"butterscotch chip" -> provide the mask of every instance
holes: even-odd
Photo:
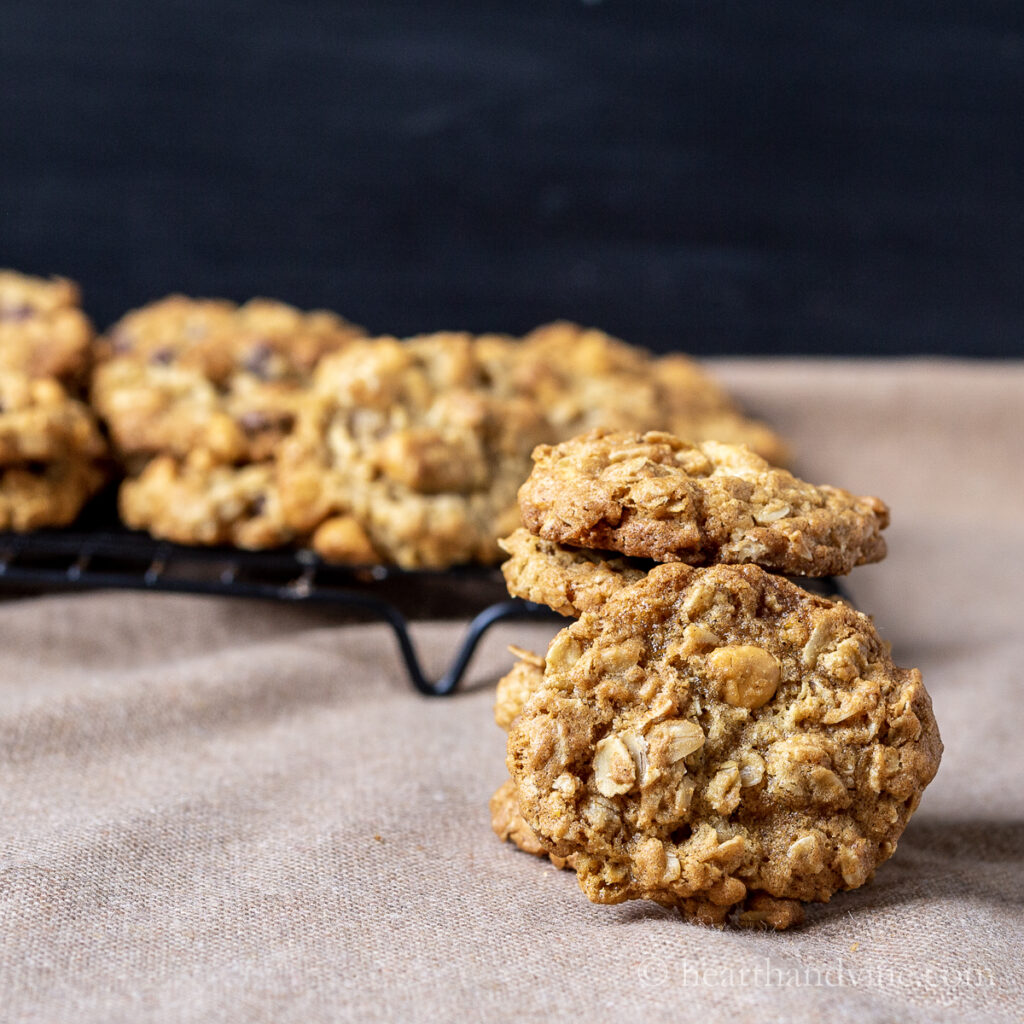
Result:
[[[520,528],[499,542],[501,549],[511,556],[501,567],[510,594],[537,603],[544,604],[563,615],[577,617],[584,611],[599,606],[622,587],[643,577],[647,570],[639,563],[623,557],[610,556],[606,553],[567,547],[539,538]]]
[[[896,668],[869,619],[847,605],[817,597],[753,565],[698,568],[678,563],[659,565],[566,628],[550,644],[541,681],[532,680],[524,704],[510,723],[507,758],[520,812],[543,848],[562,856],[573,855],[582,890],[596,903],[641,898],[677,906],[692,919],[719,923],[735,912],[743,923],[785,927],[799,917],[792,901],[825,901],[838,890],[858,887],[889,856],[939,763],[942,746],[919,671]]]
[[[774,696],[781,677],[781,667],[775,657],[763,648],[751,645],[732,645],[715,649],[708,656],[707,665],[710,676],[719,682],[721,699],[735,707],[759,708]]]
[[[80,308],[80,294],[77,285],[64,278],[40,278],[5,270],[0,272],[0,370],[41,378],[54,377],[67,384],[77,384],[87,367],[94,332],[91,324]]]
[[[719,563],[751,563],[793,575],[818,576],[845,573],[858,564],[881,560],[886,550],[881,531],[889,524],[888,508],[877,498],[855,496],[834,486],[813,486],[770,464],[745,447],[709,441],[694,445],[666,433],[614,433],[596,431],[555,446],[541,445],[534,452],[534,469],[519,493],[523,524],[535,535],[562,544],[614,550],[630,556],[700,565]]]
[[[105,482],[106,476],[102,468],[90,460],[79,460],[49,463],[40,467],[18,466],[0,467],[0,530],[29,531],[46,527],[66,526],[74,521],[89,498],[93,496]]]
[[[340,515],[327,520],[319,526],[313,535],[312,545],[316,551],[332,562],[340,564],[361,565],[376,564],[380,562],[380,558],[359,523],[352,516]]]

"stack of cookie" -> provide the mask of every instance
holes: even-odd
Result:
[[[510,779],[491,800],[493,829],[522,849],[574,868],[585,895],[599,904],[649,898],[700,922],[786,927],[802,919],[802,902],[828,900],[835,891],[859,887],[888,858],[940,761],[941,742],[919,671],[896,668],[870,620],[847,604],[817,596],[781,575],[823,576],[884,558],[888,511],[881,501],[803,482],[740,446],[712,442],[689,444],[670,435],[597,432],[535,452],[535,468],[519,495],[524,526],[502,542],[510,557],[503,568],[510,592],[577,619],[555,637],[544,658],[516,648],[520,660],[499,685],[495,719],[507,731]]]
[[[92,326],[80,309],[78,289],[68,280],[36,278],[0,270],[0,529],[26,530],[69,524],[106,479],[102,463],[105,447],[91,410],[77,398],[89,363]]]

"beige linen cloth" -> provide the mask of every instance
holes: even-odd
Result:
[[[1024,1015],[1024,611],[1020,597],[1024,556],[1024,366],[941,362],[853,363],[718,363],[722,379],[793,441],[797,468],[809,478],[884,497],[893,507],[889,560],[854,572],[848,587],[858,605],[872,613],[900,663],[923,669],[947,749],[940,771],[893,857],[864,888],[810,908],[804,928],[780,935],[694,927],[655,905],[593,906],[580,894],[573,876],[498,842],[490,831],[487,800],[505,775],[503,735],[491,721],[492,684],[511,662],[504,643],[544,644],[548,626],[504,626],[483,647],[464,692],[449,701],[420,698],[406,684],[390,635],[380,626],[337,626],[326,611],[177,596],[100,593],[0,601],[0,1020],[7,1021],[557,1021],[1020,1021]],[[419,625],[416,635],[432,665],[440,668],[465,627],[459,623]]]

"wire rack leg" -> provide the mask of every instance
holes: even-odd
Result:
[[[448,696],[455,691],[465,674],[479,643],[491,627],[504,620],[521,620],[552,621],[561,618],[548,607],[514,599],[489,606],[472,620],[450,666],[436,682],[430,681],[425,674],[410,633],[407,619],[396,609],[386,606],[378,609],[394,633],[410,679],[417,691],[427,696]]]

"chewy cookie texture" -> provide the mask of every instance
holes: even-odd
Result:
[[[562,544],[521,529],[502,542],[511,557],[503,567],[510,590],[578,620],[558,634],[543,657],[515,648],[518,662],[498,686],[494,718],[507,733],[509,779],[490,803],[494,832],[526,851],[574,868],[585,895],[598,904],[641,898],[678,908],[686,918],[705,923],[787,927],[802,920],[802,905],[862,885],[889,856],[938,766],[942,745],[919,672],[896,667],[870,619],[845,603],[818,597],[757,564],[663,562],[666,553],[699,552],[701,562],[729,554],[839,546],[843,565],[881,556],[871,529],[850,523],[851,513],[884,526],[881,502],[806,484],[722,445],[687,445],[664,435],[610,435],[604,432],[569,442],[560,452],[539,448],[534,475],[520,493],[537,508],[542,493],[561,532],[579,541],[595,523],[611,522],[596,535],[649,561]],[[757,511],[784,499],[791,514],[793,534],[805,530],[810,510],[816,510],[814,543],[789,536],[784,546],[762,543]],[[638,519],[658,519],[651,544],[622,543],[613,530],[625,517],[609,515],[609,492]],[[749,475],[753,490],[730,486],[688,490],[689,482],[707,480],[727,466]],[[726,517],[731,524],[728,545],[701,545],[702,529]],[[837,565],[834,551],[819,552],[819,567]],[[549,521],[524,509],[524,521],[537,527]]]
[[[77,286],[63,278],[43,279],[0,270],[0,529],[23,531],[73,522],[84,504],[106,480],[103,460],[107,449],[91,409],[76,396],[88,367],[92,327],[80,308]]]
[[[876,497],[857,497],[835,486],[814,486],[767,462],[744,446],[717,442],[689,443],[662,431],[637,435],[600,430],[555,446],[543,446],[534,451],[535,468],[519,493],[523,524],[536,535],[559,543],[617,551],[627,555],[699,565],[718,563],[750,563],[788,574],[813,576],[844,574],[857,565],[882,560],[886,550],[881,532],[889,523],[888,508]]]
[[[181,459],[200,448],[222,465],[261,461],[272,455],[276,443],[290,431],[302,401],[310,372],[323,355],[339,350],[364,332],[328,311],[304,313],[280,302],[257,298],[240,306],[227,301],[170,296],[127,315],[96,343],[97,365],[92,378],[92,403],[107,425],[118,453],[128,457],[168,455]]]

